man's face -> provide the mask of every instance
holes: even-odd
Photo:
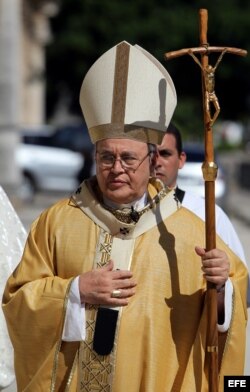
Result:
[[[175,137],[171,134],[165,133],[164,137],[161,145],[157,146],[158,152],[156,158],[156,164],[154,170],[154,176],[162,180],[164,184],[171,188],[175,187],[178,174],[178,170],[184,166],[186,159],[186,155],[183,151],[179,156],[176,146],[176,141]]]
[[[96,146],[96,173],[99,186],[104,196],[115,203],[120,204],[125,204],[130,203],[142,197],[146,191],[150,173],[150,158],[148,152],[148,147],[146,143],[127,139],[106,139],[98,142]]]

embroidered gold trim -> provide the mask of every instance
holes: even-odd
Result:
[[[56,383],[56,379],[58,366],[59,354],[61,348],[62,340],[61,338],[57,343],[56,348],[53,364],[52,373],[51,384],[50,388],[50,392],[54,392],[55,391]],[[70,289],[74,278],[73,277],[70,281],[69,285],[68,285],[64,301],[63,308],[63,318],[61,336],[62,336],[63,329],[67,306],[69,295]],[[70,375],[72,373],[71,371]]]
[[[161,144],[163,135],[161,130],[157,130],[150,128],[150,125],[146,125],[127,124],[114,122],[95,126],[89,128],[90,137],[93,143],[95,143],[99,140],[106,138],[123,138],[135,140],[134,139],[147,143]]]
[[[76,369],[78,363],[78,359],[79,349],[78,349],[75,356],[71,371],[70,372],[69,377],[66,384],[65,392],[69,392],[70,391],[70,387],[74,373]]]
[[[93,306],[86,306],[86,337],[85,341],[81,343],[79,357],[78,392],[95,392],[99,391],[106,392],[111,392],[114,363],[114,354],[115,348],[109,355],[105,356],[98,355],[93,349],[93,342],[97,310],[97,306],[91,305]],[[102,267],[109,262],[112,247],[113,237],[109,234],[101,230],[99,241],[97,248],[95,266]]]
[[[113,94],[112,111],[112,116],[111,123],[119,122],[124,123],[126,105],[127,83],[128,75],[129,59],[130,47],[127,43],[123,42],[117,46],[116,53],[115,71],[114,80]]]
[[[130,223],[136,224],[132,218],[131,217],[131,209],[126,208],[122,210],[114,209],[108,206],[104,205],[103,206],[103,207],[113,214],[120,222],[128,224],[132,224]],[[152,209],[156,204],[168,194],[170,190],[168,188],[164,188],[157,194],[158,195],[151,200],[150,200],[148,204],[141,210],[140,211],[136,211],[138,214],[139,218],[150,209]]]

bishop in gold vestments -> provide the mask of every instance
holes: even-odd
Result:
[[[176,105],[175,89],[169,74],[161,64],[142,48],[121,42],[99,58],[85,75],[80,94],[80,101],[91,139],[96,144],[96,176],[84,182],[70,199],[60,201],[43,213],[32,225],[21,262],[7,283],[3,298],[3,307],[15,353],[15,366],[18,391],[33,392],[64,391],[77,392],[205,392],[208,388],[207,377],[208,371],[205,353],[207,324],[206,281],[214,283],[219,290],[225,282],[225,303],[229,304],[230,310],[226,309],[219,340],[220,368],[220,391],[222,392],[223,375],[243,374],[246,320],[246,297],[247,271],[244,265],[218,237],[216,249],[206,252],[202,249],[196,254],[195,246],[204,247],[204,223],[185,208],[180,207],[173,191],[167,190],[159,180],[149,179],[154,164],[155,144],[160,144]],[[223,299],[217,303],[220,317],[223,304]],[[77,328],[87,333],[77,338]],[[78,317],[83,312],[86,319]],[[227,319],[229,328],[225,327]]]
[[[116,216],[102,204],[98,195],[98,188],[95,178],[84,183],[71,199],[60,201],[43,213],[32,226],[21,263],[9,279],[4,294],[3,307],[15,353],[15,366],[18,391],[34,392],[39,391],[91,391],[134,392],[207,391],[207,366],[205,358],[206,336],[206,284],[202,274],[200,258],[194,251],[195,245],[204,243],[204,223],[189,211],[179,206],[172,192],[160,187],[158,182],[150,181],[148,188],[149,202],[142,211],[138,222],[127,222],[121,214]],[[92,344],[97,306],[86,306],[86,342],[65,342],[61,340],[69,289],[73,278],[85,271],[104,264],[111,257],[116,261],[126,258],[137,282],[137,290],[127,306],[120,310],[113,349],[108,356],[98,355],[93,349]],[[232,314],[229,331],[219,335],[220,362],[220,391],[223,391],[223,375],[243,374],[246,319],[246,295],[247,271],[244,265],[218,237],[218,248],[226,250],[230,260],[230,279],[233,285]]]

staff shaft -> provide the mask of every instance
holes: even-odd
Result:
[[[211,177],[209,177],[206,172],[210,167],[214,172],[216,169],[214,162],[213,134],[209,116],[205,107],[205,87],[204,72],[201,72],[202,78],[202,92],[203,102],[204,124],[204,140],[205,160],[204,165],[206,169],[203,172],[205,183],[205,215],[206,237],[206,251],[216,248],[215,207],[215,181],[216,173],[212,173]],[[217,320],[217,292],[214,284],[208,283],[207,286],[207,301],[208,323],[207,328],[206,357],[208,362],[209,392],[218,392],[218,343]],[[207,10],[202,9],[199,11],[200,21],[200,46],[204,47],[208,45],[207,40],[207,33],[208,17]],[[208,53],[206,52],[201,55],[201,63],[204,70],[207,67],[209,63]]]

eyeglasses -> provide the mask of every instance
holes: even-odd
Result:
[[[151,155],[149,151],[146,156],[140,160],[130,155],[124,155],[119,158],[111,154],[107,153],[101,153],[97,151],[99,155],[99,166],[104,169],[109,169],[113,168],[117,160],[118,161],[119,161],[122,168],[126,171],[131,171],[135,172],[149,155]]]

